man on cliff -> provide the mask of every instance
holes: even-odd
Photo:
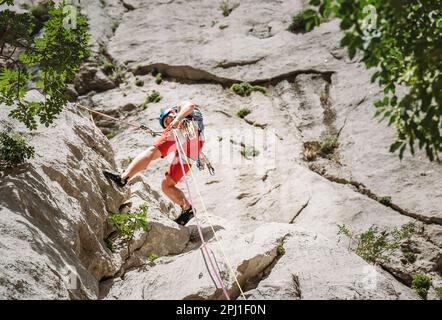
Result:
[[[151,161],[165,157],[172,152],[176,153],[173,160],[165,174],[162,184],[162,190],[172,201],[180,206],[182,210],[181,215],[174,221],[181,225],[185,225],[193,216],[192,207],[182,191],[175,186],[183,176],[183,169],[180,162],[179,152],[174,132],[177,134],[179,142],[181,142],[185,154],[180,153],[185,173],[190,169],[187,162],[196,161],[200,153],[204,143],[203,132],[202,114],[193,102],[189,101],[184,101],[174,107],[162,111],[159,118],[160,125],[165,129],[159,139],[150,147],[138,155],[121,175],[104,171],[105,176],[112,181],[119,187],[123,187],[138,173],[147,168]],[[183,134],[184,124],[186,121],[186,131],[193,134]]]

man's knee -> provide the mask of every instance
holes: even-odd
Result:
[[[165,192],[172,187],[176,185],[176,182],[168,176],[165,176],[162,182],[162,188],[163,192]]]

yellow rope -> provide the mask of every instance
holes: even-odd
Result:
[[[209,224],[211,228],[215,238],[218,246],[221,251],[224,258],[227,263],[230,272],[233,276],[240,293],[244,300],[247,300],[232,267],[230,261],[226,255],[220,240],[219,239],[213,227],[212,222],[208,214],[207,209],[200,192],[198,186],[197,182],[193,174],[193,170],[192,170],[188,160],[185,156],[187,165],[188,165],[192,180],[195,186],[196,191],[199,198],[203,207],[203,210],[205,215],[208,220]],[[182,146],[182,144],[178,136],[177,134],[178,143]]]

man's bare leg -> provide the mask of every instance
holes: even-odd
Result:
[[[152,160],[159,159],[157,158],[161,157],[161,152],[156,147],[152,146],[147,149],[135,157],[130,164],[123,174],[121,176],[124,180],[128,177],[130,178],[129,179],[133,177],[138,173],[146,168]]]
[[[185,210],[189,209],[190,208],[190,204],[181,190],[176,187],[176,183],[173,179],[166,175],[162,182],[162,191],[175,203],[179,205]]]

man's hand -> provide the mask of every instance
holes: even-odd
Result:
[[[195,108],[195,104],[193,102],[189,101],[185,101],[178,105],[179,109],[179,112],[172,121],[167,128],[169,130],[177,128],[179,128],[181,120],[182,120],[187,116],[193,112]]]
[[[179,127],[180,123],[180,119],[177,118],[179,117],[175,117],[172,121],[167,128],[167,130],[175,129]]]

